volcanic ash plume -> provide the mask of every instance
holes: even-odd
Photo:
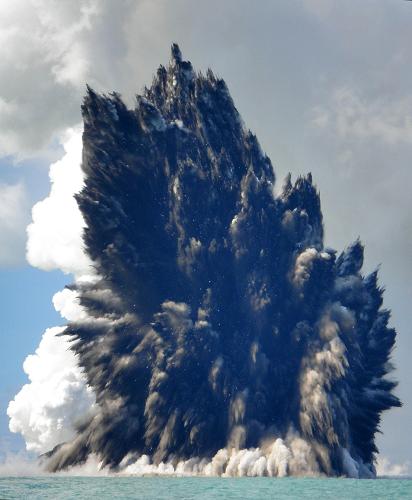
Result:
[[[83,158],[84,188],[75,196],[85,222],[84,245],[97,277],[78,282],[70,288],[79,298],[82,313],[63,331],[94,394],[93,410],[77,424],[75,438],[57,446],[48,455],[48,468],[54,471],[78,465],[96,456],[102,467],[130,472],[184,472],[223,475],[257,475],[318,474],[369,477],[374,476],[375,438],[382,411],[401,404],[391,392],[396,384],[385,377],[391,369],[389,358],[396,332],[387,326],[390,313],[382,307],[382,290],[377,283],[377,273],[362,276],[363,246],[358,240],[340,254],[323,246],[323,227],[319,196],[309,175],[292,183],[288,177],[279,196],[274,195],[275,177],[270,160],[262,151],[255,136],[245,128],[224,82],[209,71],[204,75],[196,73],[174,44],[169,68],[159,67],[151,87],[138,97],[135,110],[128,110],[117,93],[102,97],[89,88],[83,104]]]

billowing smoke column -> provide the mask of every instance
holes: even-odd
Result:
[[[331,475],[374,476],[375,439],[382,411],[401,404],[391,392],[396,384],[384,377],[391,369],[389,358],[396,332],[388,326],[389,312],[382,308],[382,290],[377,284],[377,273],[362,276],[363,248],[358,240],[338,257],[335,251],[323,247],[323,228],[319,197],[310,174],[292,184],[289,176],[279,197],[274,195],[274,175],[270,159],[262,153],[256,137],[245,128],[224,82],[209,71],[204,75],[195,73],[190,63],[182,60],[178,46],[173,45],[171,65],[158,70],[151,87],[138,97],[135,110],[127,109],[118,95],[102,96],[89,89],[82,108],[84,121],[83,152],[84,187],[76,198],[86,224],[83,243],[98,278],[72,285],[85,312],[64,331],[96,397],[96,409],[78,424],[76,437],[48,453],[48,468],[53,471],[83,463],[92,455],[114,470],[143,466],[155,469],[162,463],[208,474],[249,475],[322,474]]]

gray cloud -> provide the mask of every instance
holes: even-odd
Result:
[[[7,267],[19,264],[24,258],[25,225],[26,227],[29,217],[29,209],[26,190],[23,184],[19,183],[15,184],[0,184],[0,267]]]
[[[412,99],[408,96],[398,101],[373,100],[369,101],[361,97],[352,88],[345,87],[334,90],[329,107],[314,107],[314,113],[313,124],[324,130],[329,128],[343,140],[357,139],[361,141],[370,139],[379,140],[390,145],[395,145],[401,143],[412,143]]]
[[[46,0],[18,0],[14,2],[3,2],[0,7],[0,28],[1,32],[0,57],[0,151],[3,155],[12,154],[21,157],[36,155],[67,127],[80,121],[79,104],[87,80],[94,84],[105,80],[105,75],[115,71],[116,51],[111,49],[117,45],[118,36],[122,37],[121,21],[131,2],[124,2],[121,10],[112,2],[99,2],[95,0],[54,3]],[[118,17],[120,26],[115,26]]]

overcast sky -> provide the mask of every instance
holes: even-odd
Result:
[[[133,96],[149,83],[159,63],[167,63],[171,42],[178,42],[185,57],[203,72],[209,67],[226,80],[236,104],[248,127],[257,134],[263,148],[272,160],[279,183],[289,170],[293,176],[311,171],[321,193],[327,244],[341,250],[359,235],[366,246],[366,270],[372,270],[381,263],[381,283],[386,286],[385,305],[393,310],[392,324],[399,330],[394,358],[400,383],[397,391],[405,406],[385,415],[382,428],[384,433],[377,441],[383,455],[393,463],[412,462],[412,420],[410,302],[412,298],[412,205],[410,192],[412,176],[412,2],[401,0],[287,0],[281,1],[201,0],[100,0],[17,0],[0,2],[0,296],[5,307],[0,322],[0,375],[3,381],[0,393],[0,439],[4,450],[21,448],[22,443],[8,433],[5,407],[25,380],[21,362],[37,345],[45,327],[59,323],[50,303],[52,294],[72,279],[58,272],[46,273],[31,269],[25,261],[26,226],[31,220],[30,207],[49,192],[48,167],[64,153],[60,144],[68,128],[80,123],[80,105],[86,82],[100,91],[117,90],[132,106]]]

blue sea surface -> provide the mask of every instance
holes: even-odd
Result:
[[[386,479],[364,480],[339,479],[287,478],[197,478],[155,477],[40,477],[0,477],[0,499],[100,499],[112,499],[177,500],[199,499],[203,500],[216,499],[274,499],[278,500],[289,499],[330,499],[339,500],[386,499],[390,500],[405,499],[412,499],[412,479]]]

